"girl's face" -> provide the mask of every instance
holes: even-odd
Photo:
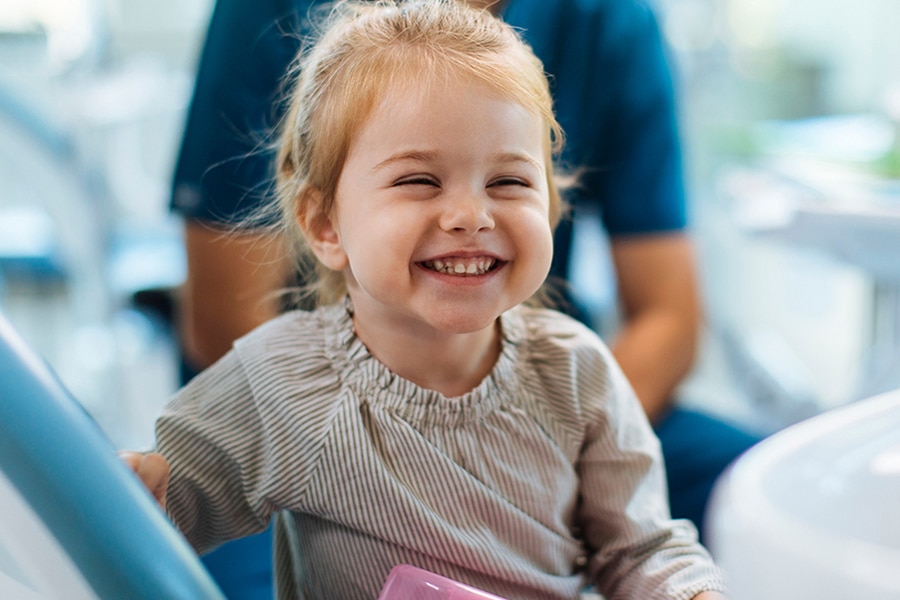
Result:
[[[490,327],[501,313],[529,298],[542,284],[549,271],[552,254],[552,235],[548,213],[547,165],[544,156],[546,130],[542,119],[519,105],[502,99],[481,84],[459,81],[443,87],[429,86],[424,90],[389,92],[354,138],[336,189],[335,214],[312,244],[325,265],[344,272],[358,323],[374,322],[416,333],[473,333]]]

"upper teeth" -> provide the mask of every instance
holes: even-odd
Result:
[[[479,275],[484,273],[491,269],[497,261],[492,258],[478,258],[474,259],[438,259],[431,261],[426,261],[424,265],[436,271],[449,274],[470,275]]]

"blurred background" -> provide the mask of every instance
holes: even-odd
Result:
[[[688,184],[709,317],[702,358],[681,393],[681,399],[770,432],[827,409],[900,386],[900,38],[900,4],[894,0],[656,0],[678,77]],[[176,290],[184,272],[179,222],[168,213],[169,186],[199,50],[212,7],[212,0],[0,0],[0,308],[120,447],[140,447],[152,443],[152,419],[177,385],[175,346],[158,291]],[[604,241],[588,218],[577,228],[583,257],[574,275],[586,300],[602,315],[615,311],[613,289],[595,276]]]

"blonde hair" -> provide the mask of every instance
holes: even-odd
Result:
[[[561,148],[563,133],[553,114],[552,99],[541,62],[512,28],[484,10],[474,9],[457,0],[343,0],[334,5],[317,42],[301,53],[292,75],[294,82],[281,130],[276,161],[276,190],[282,225],[295,247],[300,265],[311,265],[304,227],[314,230],[333,214],[336,188],[351,142],[374,108],[390,90],[418,89],[424,80],[429,86],[461,77],[478,81],[503,98],[514,101],[542,118],[546,124],[546,156],[551,226],[555,226],[565,210],[551,164]],[[346,292],[343,276],[319,264],[315,275],[305,274],[320,304],[338,301]]]

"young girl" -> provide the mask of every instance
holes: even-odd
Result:
[[[631,389],[601,341],[585,327],[557,312],[522,305],[542,287],[552,259],[552,231],[563,210],[551,163],[561,140],[541,64],[511,28],[487,14],[451,0],[339,2],[319,40],[301,59],[277,162],[280,211],[302,257],[311,252],[319,263],[318,310],[284,314],[238,341],[231,352],[178,393],[157,423],[158,454],[127,458],[198,552],[263,529],[276,516],[275,560],[278,598],[375,599],[391,567],[407,562],[512,599],[574,598],[591,583],[608,598],[720,598],[722,579],[689,523],[669,519],[659,446]]]

